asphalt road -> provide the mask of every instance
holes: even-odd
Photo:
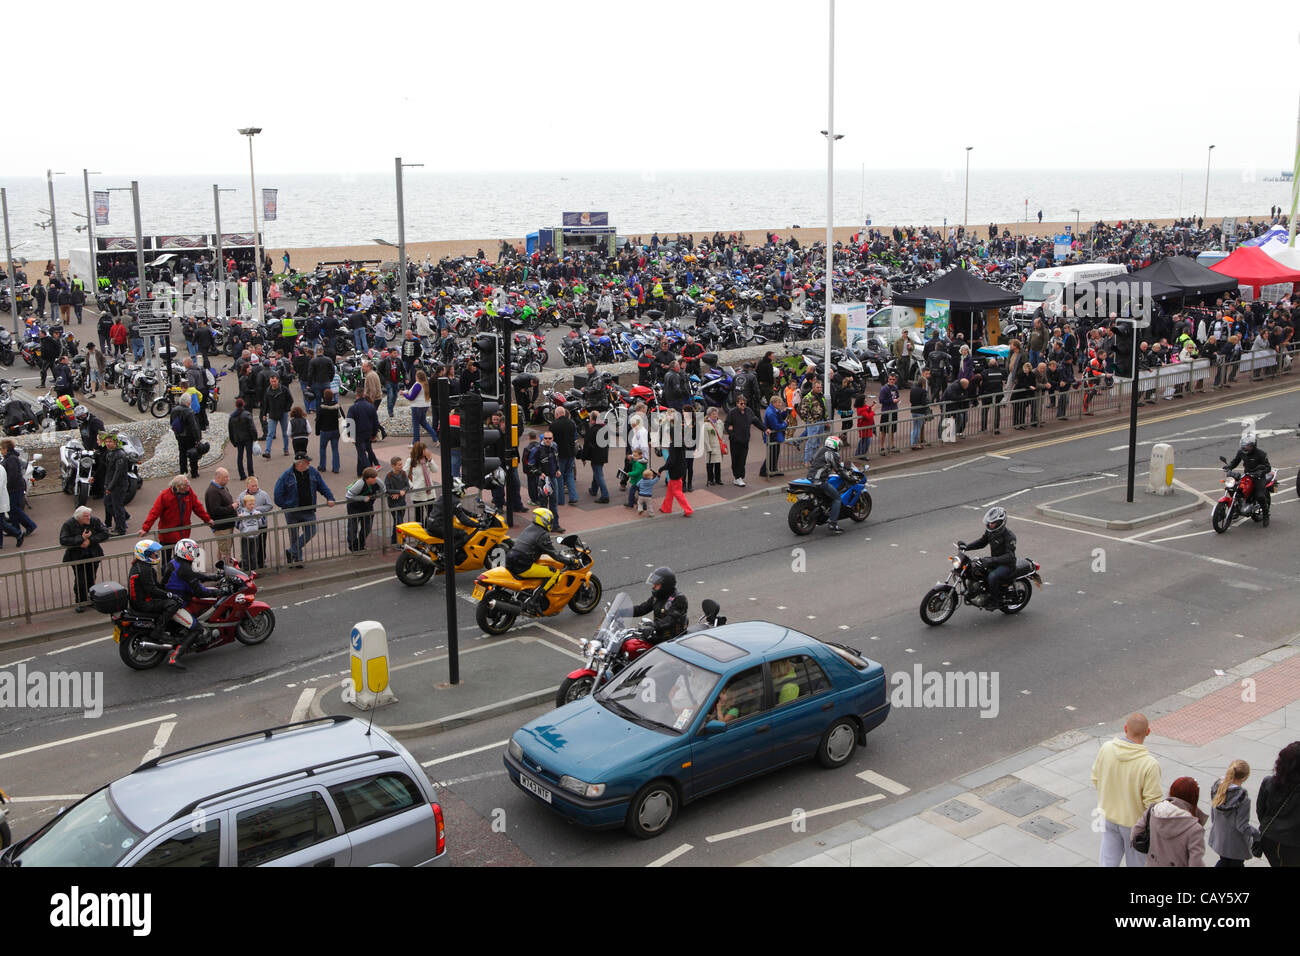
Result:
[[[1209,508],[1133,532],[1109,531],[1042,518],[1033,506],[1118,481],[1124,474],[1126,431],[1115,428],[887,475],[873,484],[874,514],[844,536],[796,538],[786,527],[784,497],[757,497],[702,510],[693,518],[659,517],[590,534],[607,594],[628,586],[640,593],[648,567],[671,564],[693,601],[715,596],[732,621],[763,618],[859,647],[893,675],[914,669],[981,672],[998,676],[997,716],[983,718],[976,707],[897,708],[843,770],[799,765],[687,806],[670,833],[642,844],[619,833],[591,834],[569,825],[509,782],[500,760],[505,739],[541,707],[406,742],[445,793],[453,860],[461,864],[650,864],[674,853],[672,865],[734,865],[1074,728],[1107,721],[1280,644],[1294,632],[1296,568],[1292,545],[1300,520],[1294,481],[1300,446],[1293,429],[1298,388],[1270,396],[1189,414],[1166,402],[1140,430],[1139,473],[1153,440],[1170,441],[1177,451],[1179,479],[1204,492],[1218,491],[1218,455],[1234,452],[1245,416],[1257,416],[1263,446],[1284,476],[1269,529],[1247,522],[1220,536],[1209,530]],[[260,647],[229,646],[201,656],[185,674],[127,671],[110,640],[74,641],[13,652],[0,669],[24,666],[103,673],[105,712],[97,721],[51,710],[0,711],[0,786],[21,799],[13,815],[15,833],[24,834],[73,796],[127,771],[157,747],[170,749],[286,720],[305,711],[304,699],[344,677],[346,627],[381,607],[395,664],[440,652],[443,593],[437,585],[413,593],[391,578],[377,577],[302,592],[278,608],[276,636]],[[995,501],[1007,507],[1023,555],[1041,563],[1047,585],[1014,617],[963,606],[943,628],[927,628],[916,613],[923,594],[946,573],[951,541],[978,536],[982,512]],[[562,635],[585,637],[597,622],[565,613],[546,622]],[[794,810],[803,809],[806,833],[790,825]],[[473,656],[466,654],[462,671],[480,679]],[[463,645],[498,641],[462,632]]]

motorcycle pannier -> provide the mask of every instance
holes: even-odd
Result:
[[[127,588],[115,582],[104,582],[92,586],[89,591],[90,600],[95,610],[104,613],[116,613],[126,610],[129,602]]]

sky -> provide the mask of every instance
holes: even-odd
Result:
[[[247,171],[247,142],[236,129],[261,125],[255,145],[258,173],[388,172],[396,155],[436,172],[825,168],[827,111],[828,0],[654,0],[640,4],[590,1],[367,2],[180,4],[143,0],[114,5],[67,0],[59,6],[55,57],[46,41],[5,44],[6,74],[25,78],[26,134],[0,137],[0,179],[87,167],[118,176]],[[836,5],[835,163],[852,169],[961,168],[970,145],[972,168],[1196,169],[1214,143],[1214,167],[1275,171],[1292,166],[1300,86],[1300,4],[1292,0],[1064,4],[888,3],[840,0]],[[21,37],[43,36],[41,25],[9,17]],[[49,123],[52,103],[76,122]]]

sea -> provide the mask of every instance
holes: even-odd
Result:
[[[560,223],[562,212],[603,211],[622,236],[664,233],[826,227],[826,170],[558,172],[554,173],[436,173],[413,169],[404,175],[407,242],[514,237]],[[968,221],[975,228],[993,222],[1013,228],[1022,221],[1081,222],[1083,228],[1098,220],[1199,216],[1207,201],[1205,170],[971,170]],[[257,187],[277,189],[277,218],[262,227],[267,249],[368,244],[376,239],[397,240],[396,192],[393,174],[289,174],[258,170]],[[963,170],[889,170],[838,168],[834,185],[836,225],[959,224],[963,219],[967,185]],[[247,173],[202,176],[150,176],[139,178],[142,227],[144,235],[215,233],[212,184],[233,191],[221,193],[222,232],[250,232],[252,225],[251,192]],[[1208,181],[1208,217],[1265,215],[1271,206],[1291,207],[1291,184],[1276,180],[1277,170],[1213,170]],[[53,251],[50,229],[38,227],[50,205],[45,177],[5,179],[14,254],[33,260],[50,258]],[[60,254],[66,258],[69,246],[85,248],[86,199],[80,173],[54,177]],[[96,227],[97,236],[132,236],[134,231],[130,192],[110,192],[110,225]],[[91,191],[129,186],[128,176],[93,176]]]

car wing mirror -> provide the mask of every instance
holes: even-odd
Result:
[[[713,736],[725,732],[727,728],[727,724],[723,721],[714,719],[705,723],[700,732],[701,736]]]

